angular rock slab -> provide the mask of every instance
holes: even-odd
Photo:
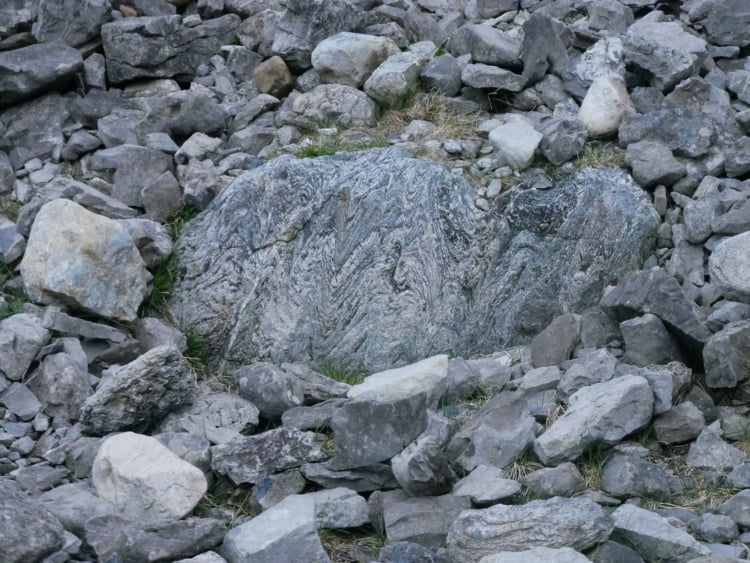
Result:
[[[570,548],[558,548],[536,547],[531,549],[517,552],[503,552],[483,557],[478,563],[548,563],[552,562],[557,563],[586,563],[590,561],[586,556]]]
[[[147,282],[151,279],[139,252],[128,232],[114,221],[91,212],[70,200],[56,199],[44,205],[39,211],[33,224],[24,256],[20,268],[27,294],[34,301],[46,304],[60,302],[104,317],[127,322],[135,320],[137,311],[147,292]]]
[[[620,540],[634,548],[646,561],[685,561],[705,555],[709,555],[710,551],[699,543],[690,535],[686,532],[669,524],[666,519],[654,513],[631,504],[623,504],[611,514],[615,525],[612,539]]]
[[[80,53],[75,49],[64,45],[52,44],[38,44],[7,51],[0,52],[0,108],[25,100],[37,93],[52,86],[56,83],[68,80],[83,69],[83,60]]]
[[[236,485],[247,483],[255,483],[268,474],[292,468],[307,462],[314,462],[326,460],[328,456],[313,439],[314,435],[310,432],[302,432],[296,429],[278,428],[252,436],[243,436],[224,444],[212,447],[212,469],[219,474],[227,475]]]
[[[173,410],[192,399],[198,389],[185,359],[175,346],[162,346],[153,349],[120,368],[108,378],[100,383],[95,393],[88,398],[82,407],[80,421],[84,432],[93,435],[103,435],[110,432],[136,428],[147,428]]]
[[[92,481],[100,497],[115,504],[125,516],[135,519],[180,519],[191,511],[207,491],[207,483],[202,471],[191,464],[182,460],[154,438],[130,432],[126,432],[109,437],[103,442],[95,459],[92,470]]]
[[[151,77],[193,77],[198,64],[218,53],[222,45],[231,44],[234,33],[241,20],[236,14],[228,14],[219,18],[208,20],[195,27],[182,27],[180,16],[162,16],[125,18],[102,26],[101,34],[107,65],[107,76],[110,83],[117,84],[138,78]]]
[[[522,505],[496,505],[486,509],[466,510],[455,520],[448,534],[447,543],[449,555],[458,563],[473,563],[485,556],[504,551],[521,551],[537,547],[562,548],[567,547],[580,551],[588,548],[607,539],[612,530],[612,521],[602,508],[593,501],[585,498],[570,499],[558,497],[547,500],[538,500]]]
[[[726,298],[750,304],[750,232],[746,232],[724,240],[716,246],[709,259],[709,272],[712,282],[717,285]]]
[[[569,398],[570,408],[548,428],[534,443],[534,451],[544,465],[555,465],[561,462],[574,460],[583,453],[586,448],[598,443],[609,445],[615,444],[627,435],[645,426],[650,420],[653,412],[654,396],[646,379],[636,375],[627,375],[604,382],[584,387]]]
[[[206,211],[187,225],[176,247],[183,274],[177,279],[169,306],[174,315],[194,325],[209,341],[219,363],[227,367],[261,359],[277,362],[323,358],[360,366],[370,371],[402,365],[451,348],[465,355],[490,352],[509,344],[523,343],[565,310],[582,310],[596,302],[607,282],[638,266],[655,234],[659,216],[627,174],[611,169],[584,171],[548,190],[514,191],[497,199],[496,208],[483,217],[474,216],[474,189],[442,166],[412,158],[395,148],[301,160],[284,156],[244,175],[222,191]]]

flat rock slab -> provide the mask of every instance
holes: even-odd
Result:
[[[729,238],[719,243],[709,258],[709,271],[712,282],[716,284],[727,299],[737,300],[746,303],[750,303],[750,231]]]
[[[538,500],[522,505],[496,505],[490,508],[464,511],[451,526],[447,541],[449,554],[458,563],[473,563],[485,556],[504,551],[521,551],[537,547],[562,548],[568,547],[580,551],[607,539],[612,529],[612,521],[602,508],[591,500],[583,498],[567,499],[559,496],[548,500]]]
[[[76,49],[63,45],[48,43],[42,43],[8,51],[0,51],[0,108],[25,100],[37,93],[57,83],[68,80],[83,69],[83,60],[80,53]]]
[[[234,367],[260,359],[278,362],[324,359],[359,364],[368,371],[392,368],[453,348],[464,357],[527,341],[564,310],[581,310],[596,303],[606,283],[637,267],[654,239],[659,215],[626,173],[612,169],[586,170],[548,190],[512,191],[496,199],[496,208],[477,216],[473,204],[475,189],[444,166],[412,158],[399,149],[382,149],[310,159],[280,157],[244,175],[222,191],[206,211],[187,225],[176,247],[180,271],[169,306],[173,313],[207,337],[220,367]]]
[[[630,504],[624,504],[611,514],[615,525],[613,538],[633,547],[646,561],[685,561],[705,555],[709,555],[710,551],[699,543],[688,533],[669,524],[667,520],[657,514]]]

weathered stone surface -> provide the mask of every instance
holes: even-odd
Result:
[[[679,22],[660,22],[643,20],[637,22],[628,28],[624,44],[626,60],[647,72],[652,84],[664,91],[669,90],[681,80],[695,73],[700,66],[707,53],[707,45],[704,40],[686,32]]]
[[[105,23],[109,17],[111,9],[110,3],[105,0],[42,0],[39,4],[39,12],[37,24],[34,29],[34,35],[39,43],[61,43],[75,47],[82,44],[98,35],[101,24]]]
[[[556,318],[533,338],[531,342],[531,359],[532,365],[538,368],[543,367],[557,366],[570,357],[579,338],[581,322],[581,318],[578,314],[567,313]]]
[[[286,97],[292,89],[294,84],[294,78],[291,72],[282,58],[278,56],[274,56],[259,64],[253,71],[253,79],[261,93],[268,94],[278,98]]]
[[[622,120],[618,133],[619,143],[623,146],[640,141],[650,141],[661,142],[678,155],[693,158],[703,156],[715,142],[716,134],[711,119],[696,109],[688,108],[671,108],[651,111],[645,114],[635,113],[626,115]]]
[[[533,83],[542,79],[549,70],[559,75],[568,63],[567,47],[564,38],[566,27],[560,22],[548,16],[541,11],[536,11],[522,24],[523,38],[520,55],[524,65],[523,76]]]
[[[254,483],[267,474],[285,470],[306,463],[326,460],[329,456],[314,440],[314,434],[293,429],[279,428],[256,435],[236,438],[230,442],[212,447],[211,469],[220,474],[226,475],[237,485],[245,483]]]
[[[711,553],[708,549],[700,544],[686,532],[672,525],[665,519],[654,513],[631,504],[624,504],[612,513],[612,519],[615,525],[612,538],[632,546],[647,562],[661,559],[668,560],[687,560]]]
[[[488,88],[513,92],[520,92],[525,86],[527,82],[526,78],[509,70],[495,66],[481,63],[468,64],[462,69],[461,78],[463,83],[474,88]]]
[[[330,561],[320,542],[317,532],[315,513],[315,504],[311,502],[299,503],[294,497],[290,497],[254,518],[232,529],[226,534],[220,552],[229,563],[245,563],[249,561],[308,561],[312,563],[329,563]]]
[[[6,129],[0,139],[0,150],[8,152],[14,162],[14,166],[18,168],[27,161],[35,157],[48,158],[56,154],[64,142],[65,138],[62,129],[67,123],[71,115],[70,100],[56,94],[50,94],[5,110],[1,116]]]
[[[484,556],[503,551],[518,551],[541,546],[552,548],[568,547],[581,551],[607,539],[612,529],[612,522],[602,508],[591,500],[583,498],[570,499],[557,497],[547,500],[537,500],[520,506],[498,505],[485,509],[464,511],[451,526],[447,541],[449,553],[457,563],[468,563],[478,561]]]
[[[324,401],[346,397],[352,386],[346,383],[338,381],[314,370],[306,363],[284,363],[281,368],[286,374],[300,382],[303,388],[306,404],[317,403]]]
[[[23,421],[29,421],[42,411],[43,405],[32,391],[26,385],[14,382],[0,394],[0,405],[4,406],[8,412],[14,415]]]
[[[584,490],[586,486],[585,480],[576,466],[571,463],[563,463],[556,467],[552,468],[543,468],[529,473],[523,480],[525,487],[537,498],[549,498],[557,496],[565,497],[569,497]]]
[[[319,43],[312,52],[311,57],[312,66],[317,72],[322,83],[336,83],[361,88],[370,75],[384,60],[399,50],[393,41],[387,38],[348,32],[342,32],[325,39]]]
[[[716,284],[727,299],[750,303],[750,232],[733,236],[719,243],[711,254],[709,261],[709,272],[712,283]]]
[[[570,408],[548,428],[534,443],[534,451],[544,464],[554,464],[575,459],[588,447],[595,443],[614,444],[630,433],[645,426],[650,420],[653,412],[654,397],[648,382],[642,377],[634,375],[626,375],[608,381],[585,387],[572,395],[569,399]]]
[[[336,470],[329,468],[327,463],[310,463],[302,465],[301,470],[306,479],[326,488],[346,487],[357,492],[366,492],[384,489],[398,488],[398,483],[395,479],[389,464],[374,464],[347,470]]]
[[[716,511],[721,514],[728,516],[743,529],[750,527],[750,490],[746,489],[741,491],[719,505]]]
[[[676,279],[663,270],[644,270],[627,274],[619,281],[618,285],[601,299],[600,306],[611,316],[620,321],[627,320],[639,315],[651,313],[655,315],[684,342],[695,347],[701,347],[708,339],[710,334],[698,316],[695,306],[685,295]]]
[[[207,393],[197,398],[189,405],[184,406],[166,416],[160,425],[160,430],[164,432],[188,432],[202,436],[215,444],[225,443],[239,437],[240,434],[251,432],[259,422],[259,410],[254,404],[234,394],[226,393]]]
[[[675,338],[671,336],[657,315],[647,314],[620,323],[620,331],[623,337],[626,352],[623,361],[639,366],[647,366],[653,364],[665,364],[671,361],[682,361],[682,356]]]
[[[488,465],[479,465],[471,473],[456,483],[453,488],[452,494],[458,496],[467,496],[471,498],[473,504],[479,506],[489,506],[505,500],[515,499],[521,492],[521,484],[517,481],[505,478],[502,469]]]
[[[697,519],[689,524],[689,528],[692,533],[696,534],[705,541],[719,543],[729,543],[734,541],[739,537],[739,532],[736,524],[732,519],[725,515],[709,513],[704,513]]]
[[[687,401],[673,407],[665,413],[655,418],[653,424],[654,432],[657,440],[661,442],[671,444],[685,442],[693,439],[697,437],[706,425],[704,417],[700,410],[691,401]]]
[[[581,104],[578,116],[585,126],[590,136],[595,137],[606,137],[616,133],[624,116],[635,111],[624,83],[618,77],[605,75],[595,79],[589,88]]]
[[[491,219],[485,236],[472,210],[475,190],[440,166],[406,157],[399,150],[385,149],[307,160],[282,157],[250,172],[221,192],[211,209],[186,225],[176,250],[183,273],[176,281],[169,308],[207,338],[219,363],[235,365],[262,359],[276,362],[317,359],[357,363],[370,370],[387,368],[451,348],[465,355],[488,352],[527,340],[564,309],[586,308],[597,301],[606,282],[637,266],[657,227],[656,212],[625,174],[609,170],[585,171],[549,190],[514,191],[498,199],[498,219]],[[235,267],[240,265],[255,289],[240,313],[231,312],[250,288],[238,279]],[[437,237],[423,237],[425,216]],[[472,299],[467,299],[466,284],[470,282]],[[538,250],[529,255],[528,243]],[[524,267],[516,265],[523,255]]]
[[[49,331],[43,327],[41,321],[36,317],[28,314],[20,313],[11,316],[0,322],[0,374],[12,381],[20,381],[25,375],[32,362],[41,348],[48,343],[50,336]]]
[[[712,42],[718,45],[745,46],[750,44],[750,33],[748,26],[750,22],[750,10],[745,2],[741,0],[730,0],[720,1],[716,0],[709,3],[707,7],[706,17],[703,21],[707,35]]]
[[[601,489],[605,492],[618,498],[644,497],[667,501],[671,495],[668,477],[663,469],[657,464],[638,458],[629,456],[615,455],[607,461],[603,469],[601,477]]]
[[[220,51],[222,45],[231,44],[233,34],[240,22],[240,18],[232,13],[219,18],[207,20],[195,27],[182,27],[180,15],[126,18],[103,25],[101,31],[104,51],[107,62],[107,76],[111,84],[118,84],[138,78],[153,77],[171,77],[192,78],[198,65]]]
[[[118,320],[133,321],[147,290],[146,284],[150,277],[135,245],[125,229],[109,219],[93,213],[70,201],[58,199],[45,204],[36,216],[21,267],[21,272],[27,293],[32,300],[43,303],[62,302],[99,315]]]
[[[588,137],[588,133],[584,124],[579,119],[565,118],[552,118],[536,126],[537,130],[544,135],[539,147],[542,153],[549,162],[558,166],[572,159],[580,153]]]
[[[462,66],[456,58],[449,54],[445,54],[435,57],[426,63],[420,74],[420,80],[426,87],[434,90],[448,97],[452,97],[458,94],[462,86]]]
[[[207,483],[202,471],[178,457],[154,438],[130,432],[126,432],[109,437],[103,442],[95,459],[92,471],[92,481],[100,497],[115,504],[125,516],[135,519],[180,519],[192,510],[207,490]]]
[[[472,417],[453,437],[448,447],[450,455],[467,470],[471,471],[480,465],[490,465],[501,468],[511,463],[530,446],[535,437],[536,420],[529,414],[528,403],[512,393],[505,392],[496,396],[475,413]]]
[[[733,388],[750,377],[750,321],[739,321],[727,325],[720,331],[712,335],[704,347],[703,356],[706,385],[711,388]]]
[[[456,478],[455,474],[450,466],[450,462],[442,448],[440,442],[430,435],[423,435],[413,442],[391,460],[394,476],[404,490],[414,496],[435,496],[449,492]]]
[[[457,29],[451,36],[447,45],[447,50],[457,57],[467,54],[471,54],[471,60],[477,63],[515,69],[520,69],[521,65],[520,54],[521,45],[517,39],[489,25],[467,24]]]
[[[86,482],[78,482],[59,486],[43,493],[38,498],[39,502],[49,510],[62,524],[66,529],[79,536],[83,536],[85,522],[89,519],[94,517],[119,513],[119,509],[113,504],[97,496],[94,488]]]
[[[385,107],[399,107],[417,90],[419,75],[424,62],[415,52],[400,52],[390,56],[374,70],[364,84],[364,90],[367,95]]]
[[[305,129],[313,129],[335,125],[342,128],[359,127],[374,127],[378,112],[377,104],[364,93],[352,87],[338,84],[322,84],[307,92],[289,98],[277,116],[277,125],[292,125]]]
[[[527,118],[518,118],[493,129],[489,134],[489,140],[508,165],[517,170],[522,170],[530,166],[534,159],[535,153],[543,137],[533,126]]]
[[[211,444],[205,437],[198,435],[185,432],[163,432],[152,436],[158,440],[181,459],[193,465],[202,471],[206,475],[211,471],[210,460],[211,456],[210,451]]]
[[[613,379],[616,374],[617,360],[612,353],[605,349],[596,349],[582,353],[580,357],[570,361],[560,380],[557,390],[560,395],[566,399],[581,388]]]
[[[686,166],[674,158],[670,149],[664,145],[653,141],[642,141],[628,145],[625,158],[626,164],[631,167],[633,176],[642,187],[647,188],[660,184],[671,186],[686,174]]]
[[[720,422],[716,421],[703,429],[697,439],[691,445],[686,460],[687,464],[692,467],[720,470],[730,470],[747,459],[747,454],[721,439]]]
[[[152,562],[167,560],[173,561],[181,557],[188,557],[205,551],[221,543],[225,532],[225,524],[220,520],[209,518],[190,518],[175,521],[161,520],[146,522],[131,522],[117,515],[93,517],[86,522],[85,535],[87,543],[92,546],[99,560],[107,561],[112,560]]]
[[[40,561],[63,547],[63,539],[64,529],[55,516],[38,502],[21,493],[15,483],[7,478],[0,480],[0,552],[5,563],[26,563],[30,561]]]
[[[383,496],[383,521],[388,542],[396,542],[407,541],[417,543],[431,549],[437,549],[445,544],[446,536],[451,525],[461,512],[471,507],[471,503],[468,497],[462,497],[451,495],[445,495],[434,497],[410,497],[401,490],[386,492]]]
[[[271,419],[278,419],[286,410],[301,405],[304,401],[304,391],[300,382],[287,374],[278,367],[266,362],[258,362],[241,368],[233,373],[233,377],[238,387],[238,394],[253,403],[264,417]]]
[[[40,92],[57,84],[66,82],[83,69],[83,61],[81,55],[76,49],[63,45],[57,45],[49,43],[42,43],[8,51],[0,51],[0,107],[5,107],[24,100]]]
[[[86,400],[81,410],[81,423],[84,431],[93,435],[103,435],[109,432],[149,427],[167,414],[181,405],[190,401],[197,391],[195,382],[192,378],[186,361],[177,348],[170,346],[164,346],[152,349],[125,366],[120,367],[106,379],[100,383],[95,393]]]

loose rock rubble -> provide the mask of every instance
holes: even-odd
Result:
[[[112,561],[277,562],[740,561],[750,556],[750,216],[750,9],[744,0],[148,0],[8,0],[0,8],[0,559],[3,563]]]

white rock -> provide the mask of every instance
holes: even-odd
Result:
[[[478,563],[586,563],[590,563],[589,559],[580,553],[568,547],[560,548],[536,547],[530,550],[514,552],[503,552],[483,557]]]
[[[580,119],[584,124],[590,136],[595,137],[605,137],[616,133],[624,116],[635,111],[624,83],[615,76],[608,75],[599,77],[593,81],[582,103],[578,114]]]
[[[92,467],[92,481],[100,497],[118,506],[127,517],[134,519],[180,519],[191,511],[206,492],[207,483],[202,471],[191,464],[182,460],[154,438],[130,432],[126,432],[108,437],[101,445]]]
[[[321,41],[312,52],[311,59],[313,68],[317,71],[322,83],[337,83],[360,88],[375,69],[388,57],[399,52],[399,48],[392,39],[356,33],[341,32]]]
[[[709,259],[709,270],[711,281],[717,285],[725,297],[729,299],[750,303],[750,231],[726,239],[717,245]]]
[[[512,168],[522,170],[530,166],[534,159],[535,152],[543,137],[533,126],[530,120],[522,118],[504,124],[491,130],[489,134],[489,141]]]
[[[347,392],[347,397],[351,399],[369,399],[381,402],[398,400],[416,395],[420,393],[427,393],[429,406],[435,404],[442,393],[446,382],[448,370],[448,356],[443,354],[434,356],[409,365],[376,373],[369,376],[360,384],[354,386]]]
[[[136,246],[125,228],[110,219],[91,212],[70,200],[56,199],[45,204],[38,213],[32,227],[27,247],[20,268],[27,294],[33,301],[46,304],[62,302],[114,320],[133,321],[137,316],[137,311],[147,292],[147,283],[151,278]]]

